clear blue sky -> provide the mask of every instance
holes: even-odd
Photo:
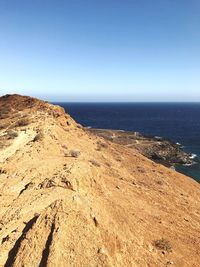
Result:
[[[0,0],[0,95],[8,93],[18,93],[40,97],[51,100],[76,101],[200,101],[200,0],[194,0],[68,0]]]

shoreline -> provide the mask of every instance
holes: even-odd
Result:
[[[171,140],[156,136],[152,136],[144,135],[139,132],[131,131],[120,130],[106,129],[100,129],[89,127],[85,127],[86,130],[95,134],[103,138],[112,142],[127,146],[127,147],[136,149],[143,155],[152,160],[167,167],[171,168],[175,168],[176,171],[176,165],[189,166],[198,163],[196,160],[197,156],[191,153],[185,152],[181,144],[179,143],[173,143]]]

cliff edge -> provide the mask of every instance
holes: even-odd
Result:
[[[200,266],[200,187],[198,183],[189,178],[152,161],[143,156],[136,150],[109,141],[86,130],[78,124],[60,107],[33,98],[16,95],[7,95],[0,98],[0,266],[24,266],[28,267],[39,266],[65,267],[70,266],[102,266],[106,267],[137,266],[181,266],[196,267]]]

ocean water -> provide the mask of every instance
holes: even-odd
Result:
[[[144,134],[154,136],[158,136],[169,139],[174,142],[180,143],[185,151],[195,154],[197,157],[197,162],[200,158],[200,103],[56,103],[63,107],[67,113],[69,113],[76,121],[85,126],[89,126],[95,128],[118,129],[134,131],[138,131]],[[200,182],[200,163],[190,166],[177,166],[177,170],[195,179]]]

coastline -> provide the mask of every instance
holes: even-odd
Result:
[[[177,166],[191,166],[197,163],[196,160],[196,155],[189,153],[185,152],[181,144],[179,143],[173,143],[172,141],[156,136],[151,136],[143,135],[139,132],[119,130],[107,129],[98,129],[90,127],[85,127],[86,131],[92,132],[92,133],[112,142],[120,144],[138,150],[142,154],[148,158],[156,162],[172,169],[177,170]]]
[[[117,103],[113,104],[109,103],[100,103],[96,104],[88,103],[78,103],[60,102],[59,105],[61,106],[75,118],[78,122],[86,127],[90,126],[96,129],[116,129],[114,130],[122,129],[125,131],[137,131],[148,137],[165,137],[163,139],[167,140],[171,143],[179,145],[184,152],[189,153],[192,157],[192,153],[196,154],[198,158],[192,159],[192,162],[186,161],[187,166],[185,166],[183,161],[180,166],[176,165],[176,170],[200,182],[200,154],[199,135],[200,127],[199,122],[200,106],[187,103],[173,103],[169,104],[157,103],[153,105],[149,103]],[[177,153],[173,153],[173,157],[175,157]],[[193,164],[193,162],[197,162],[197,164]],[[171,163],[166,165],[171,166]]]

